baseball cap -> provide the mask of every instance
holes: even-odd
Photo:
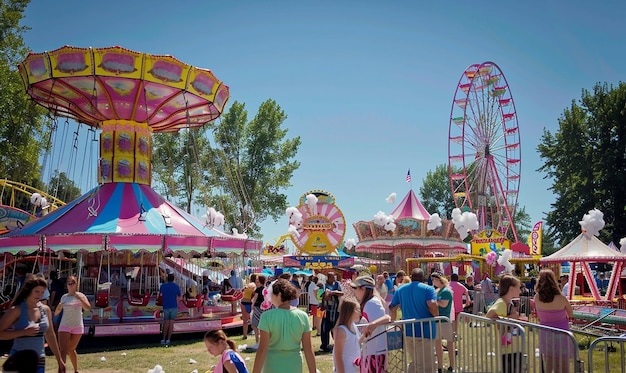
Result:
[[[371,288],[375,288],[375,283],[374,279],[370,276],[360,276],[355,279],[355,281],[350,283],[351,288],[364,287]]]

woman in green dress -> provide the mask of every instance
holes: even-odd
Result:
[[[275,308],[265,311],[261,316],[258,328],[260,332],[260,340],[253,368],[253,373],[302,373],[302,362],[301,345],[305,356],[309,373],[316,373],[315,359],[311,339],[311,326],[308,315],[303,311],[291,306],[289,302],[298,296],[298,290],[285,279],[279,279],[270,285],[268,293]]]

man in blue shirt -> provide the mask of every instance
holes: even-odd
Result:
[[[432,318],[439,315],[437,303],[437,296],[434,288],[424,283],[424,273],[422,269],[418,268],[414,268],[411,273],[411,283],[398,288],[394,294],[390,306],[390,314],[392,322],[396,320],[398,308],[402,310],[402,320],[416,319],[416,320]],[[405,349],[411,358],[412,362],[409,366],[409,372],[426,372],[430,373],[434,372],[434,358],[433,360],[436,334],[436,326],[434,322],[419,322],[405,325]]]
[[[164,323],[163,324],[163,336],[160,343],[163,345],[169,345],[173,329],[174,320],[175,320],[178,313],[178,303],[181,299],[181,289],[174,281],[175,276],[172,272],[167,275],[167,282],[161,285],[159,292],[162,298],[163,314]]]

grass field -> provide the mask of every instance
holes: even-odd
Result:
[[[110,339],[90,340],[86,337],[79,347],[79,369],[81,373],[145,373],[159,363],[166,373],[189,373],[195,370],[199,373],[212,372],[211,368],[218,362],[218,358],[209,355],[202,340],[202,333],[188,336],[174,336],[172,345],[168,347],[159,346],[158,336],[149,336],[143,341],[139,340],[136,345],[134,339],[124,339],[120,338]],[[317,368],[324,373],[333,371],[332,354],[323,354],[319,355],[316,353]],[[242,340],[241,329],[231,329],[230,333],[239,333],[230,337],[240,346],[244,344],[254,344],[254,338],[250,335],[246,341]],[[255,353],[240,352],[251,372],[254,363]],[[57,372],[57,365],[54,356],[48,356],[46,372]],[[313,345],[315,351],[319,350],[320,342],[320,337],[313,337]],[[73,372],[71,364],[68,359],[67,372]],[[192,358],[196,363],[189,363]],[[107,361],[101,361],[103,357]]]

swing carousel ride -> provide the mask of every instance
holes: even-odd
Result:
[[[83,291],[92,301],[94,313],[86,316],[85,332],[95,336],[160,333],[160,306],[157,299],[160,282],[167,272],[175,273],[181,289],[187,289],[185,281],[201,277],[196,273],[192,273],[178,261],[166,260],[229,252],[240,254],[249,251],[259,252],[261,243],[241,236],[228,235],[197,219],[163,198],[151,188],[152,133],[173,132],[203,126],[220,116],[229,97],[229,88],[216,78],[210,70],[190,66],[170,56],[141,53],[119,47],[99,48],[78,48],[66,46],[50,52],[30,53],[18,67],[29,96],[56,116],[69,118],[99,131],[98,186],[75,200],[11,232],[0,238],[0,254],[17,256],[36,253],[53,261],[58,258],[73,258]],[[173,333],[195,332],[221,328],[237,322],[238,317],[231,315],[231,304],[203,302],[200,295],[180,303]]]

